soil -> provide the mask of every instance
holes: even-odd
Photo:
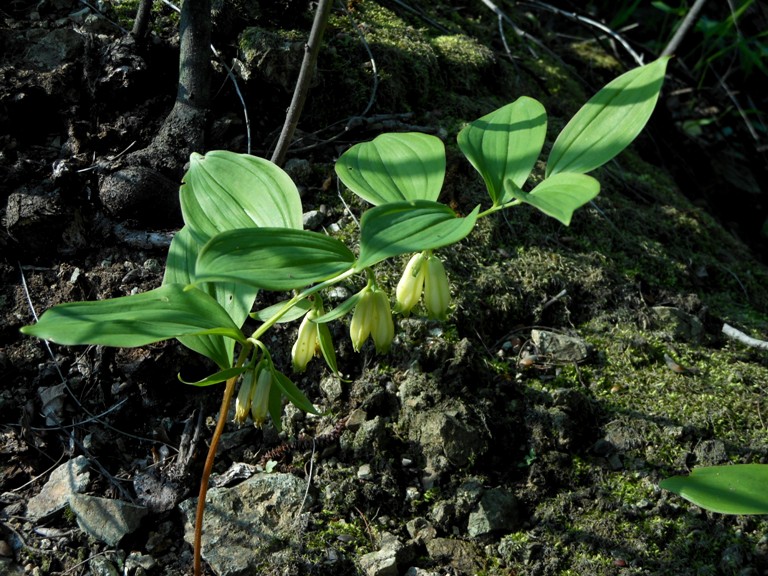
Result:
[[[313,495],[298,533],[251,553],[264,574],[524,574],[537,575],[692,574],[768,575],[768,521],[761,517],[713,515],[658,487],[659,480],[700,465],[768,461],[768,355],[721,335],[726,322],[760,339],[768,332],[768,269],[765,262],[766,158],[721,94],[704,94],[682,69],[673,66],[651,126],[626,153],[596,173],[603,191],[595,202],[576,213],[570,228],[524,207],[481,222],[468,239],[441,253],[452,281],[453,306],[446,324],[401,317],[391,354],[378,356],[370,346],[354,354],[343,321],[332,326],[343,381],[333,379],[318,361],[295,380],[324,415],[311,418],[287,406],[281,433],[228,423],[214,472],[223,476],[234,467],[288,473],[311,482]],[[183,385],[209,374],[211,366],[175,341],[134,349],[54,346],[21,335],[18,330],[55,303],[130,295],[159,286],[169,240],[181,224],[175,196],[156,192],[180,181],[185,166],[166,166],[159,185],[138,190],[109,180],[126,155],[149,145],[175,103],[178,41],[173,10],[157,5],[150,39],[138,42],[126,34],[136,2],[105,2],[102,15],[74,0],[13,1],[0,8],[0,196],[4,228],[0,231],[0,374],[0,574],[188,574],[192,563],[179,502],[196,495],[206,447],[219,407],[221,388]],[[562,14],[534,10],[510,14],[528,37],[516,37],[508,54],[497,33],[497,16],[481,3],[358,1],[334,9],[310,97],[287,168],[298,184],[313,226],[354,244],[355,220],[366,207],[336,182],[332,162],[350,145],[389,130],[425,130],[446,140],[449,167],[443,199],[461,214],[486,201],[482,182],[454,145],[460,126],[525,93],[545,103],[552,136],[596,89],[635,63],[619,48],[597,40]],[[218,49],[206,147],[268,156],[282,123],[312,15],[307,2],[283,0],[267,8],[232,1],[215,3],[214,42]],[[34,520],[26,509],[58,465],[84,455],[91,473],[87,494],[146,506],[150,511],[133,532],[111,545],[82,531],[71,506]],[[287,373],[296,325],[286,324],[273,329],[269,345]],[[380,266],[380,285],[393,289],[405,261]],[[250,119],[248,123],[222,62],[233,65]],[[270,305],[280,298],[266,293],[256,306]]]

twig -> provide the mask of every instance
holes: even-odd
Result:
[[[244,118],[246,126],[247,146],[247,154],[251,154],[252,147],[251,144],[251,135],[250,122],[246,105],[245,100],[241,92],[235,76],[231,68],[224,61],[215,47],[211,44],[211,49],[214,54],[219,60],[222,65],[227,71],[227,75],[233,83],[235,91],[241,103]]]
[[[546,10],[583,24],[596,28],[609,36],[620,44],[629,54],[634,60],[639,67],[645,62],[643,56],[637,53],[621,35],[601,23],[581,15],[563,10],[537,0],[529,0],[525,2],[521,2],[521,4]]]
[[[768,342],[751,337],[726,323],[722,327],[723,334],[748,346],[764,350],[768,350]]]
[[[685,17],[672,38],[660,54],[661,57],[666,56],[672,56],[679,46],[682,40],[690,30],[697,19],[706,1],[707,0],[696,0],[694,4],[689,10]]]
[[[292,100],[287,112],[286,119],[275,150],[270,161],[279,166],[282,166],[300,117],[309,89],[312,74],[313,74],[323,34],[329,17],[332,4],[332,0],[319,0],[308,42],[305,46],[305,52]]]

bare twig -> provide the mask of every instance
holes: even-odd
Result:
[[[329,17],[332,4],[332,0],[319,0],[309,39],[305,47],[305,52],[292,100],[287,113],[285,122],[275,150],[270,161],[279,166],[283,164],[305,102],[316,63],[323,34]]]
[[[694,4],[688,12],[670,41],[662,51],[660,56],[672,56],[678,48],[683,39],[693,26],[699,15],[706,1],[707,0],[696,0]]]
[[[723,334],[748,346],[764,350],[768,350],[768,341],[760,340],[749,336],[743,332],[725,323],[722,328]]]
[[[645,62],[643,56],[637,53],[621,35],[603,24],[587,17],[571,12],[566,11],[537,0],[529,0],[525,2],[521,2],[521,4],[549,11],[574,21],[597,29],[604,33],[620,44],[634,60],[639,67]]]

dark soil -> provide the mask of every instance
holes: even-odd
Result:
[[[279,546],[251,552],[266,559],[258,574],[534,574],[768,574],[768,523],[762,518],[712,515],[658,488],[659,480],[701,464],[768,461],[768,356],[720,334],[724,321],[763,339],[768,331],[764,223],[768,217],[765,149],[756,144],[722,92],[695,90],[696,83],[674,63],[653,123],[630,150],[596,174],[604,189],[595,203],[577,213],[569,229],[526,208],[481,223],[469,239],[442,253],[452,281],[454,304],[447,324],[401,318],[391,354],[353,353],[342,321],[332,326],[344,382],[334,382],[318,361],[296,381],[325,415],[312,419],[287,407],[283,434],[229,424],[215,470],[221,475],[238,463],[311,478],[314,497],[303,529]],[[135,349],[58,347],[21,336],[18,330],[55,303],[126,296],[159,286],[169,240],[181,222],[175,192],[185,166],[165,166],[156,186],[134,187],[124,157],[149,145],[175,103],[178,48],[173,11],[157,4],[151,38],[137,42],[111,21],[129,29],[134,2],[106,2],[104,16],[73,0],[16,1],[0,7],[0,250],[0,377],[0,574],[101,574],[97,557],[126,574],[191,574],[191,552],[177,504],[196,493],[206,447],[215,423],[222,389],[185,386],[212,368],[176,341]],[[453,145],[463,123],[525,94],[544,102],[553,135],[596,89],[635,63],[562,15],[542,11],[510,14],[540,45],[518,38],[508,56],[498,36],[496,16],[481,3],[358,1],[335,9],[288,169],[301,188],[305,211],[317,210],[323,220],[315,226],[352,243],[362,203],[339,189],[332,163],[349,145],[388,130],[422,130],[441,136],[449,148],[445,201],[465,214],[485,198],[482,183]],[[249,112],[251,153],[268,158],[282,123],[312,17],[307,1],[283,0],[267,8],[227,0],[215,5],[214,44],[237,75]],[[91,495],[141,504],[152,510],[137,529],[112,547],[85,534],[68,508],[33,522],[25,511],[57,465],[82,454],[89,462]],[[248,151],[242,106],[221,62],[216,62],[206,148]],[[281,325],[272,332],[271,349],[287,373],[295,325]],[[534,329],[570,336],[577,356],[546,349]],[[396,567],[371,567],[370,553],[387,549],[388,537],[400,543]],[[401,267],[399,262],[382,265],[380,282],[393,289]],[[717,118],[698,132],[680,130],[691,119]],[[146,568],[126,561],[133,551],[152,559]],[[478,518],[488,519],[492,529],[478,532]],[[256,306],[272,304],[279,296],[265,295]],[[119,166],[126,180],[109,180]]]

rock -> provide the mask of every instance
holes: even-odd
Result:
[[[70,497],[69,505],[76,517],[80,529],[94,538],[111,546],[117,545],[123,537],[135,531],[148,512],[147,508],[131,504],[123,501],[79,494],[75,494]]]
[[[311,210],[304,213],[302,217],[303,221],[304,228],[308,230],[314,230],[318,229],[321,225],[325,216],[321,211],[317,210]]]
[[[88,563],[92,576],[120,576],[120,573],[113,563],[103,556],[97,555],[90,559]]]
[[[698,465],[703,466],[711,466],[725,463],[729,460],[725,445],[721,440],[704,440],[697,445],[694,449],[694,453],[696,456]]]
[[[276,539],[290,539],[297,531],[297,519],[301,517],[302,505],[310,506],[313,500],[308,494],[305,503],[306,481],[290,474],[262,474],[257,474],[233,488],[216,488],[209,491],[206,498],[205,527],[202,540],[202,556],[218,576],[229,576],[257,573],[258,566],[263,566],[264,555]],[[197,498],[183,501],[180,507],[185,519],[185,540],[191,544],[194,536],[194,521]]]
[[[535,329],[531,331],[531,337],[539,355],[544,355],[553,361],[558,362],[580,362],[586,359],[589,354],[589,349],[585,341],[580,338],[547,331]]]
[[[414,541],[418,544],[423,544],[436,537],[436,528],[428,521],[421,517],[417,517],[407,522],[406,527],[409,534]]]
[[[399,572],[397,567],[396,556],[393,551],[382,551],[378,551],[365,554],[359,558],[360,567],[365,575],[369,576],[397,576]]]
[[[399,562],[409,561],[411,559],[409,554],[410,550],[396,537],[392,533],[384,532],[381,538],[381,547],[378,551],[366,554],[359,558],[360,565],[364,573],[368,576],[397,576],[399,572],[397,567]]]
[[[694,343],[699,343],[704,332],[704,328],[702,322],[696,317],[676,307],[656,306],[651,309],[654,328],[670,334],[673,340]]]
[[[90,480],[90,474],[87,470],[89,460],[84,456],[79,456],[61,465],[53,471],[40,493],[29,500],[26,515],[31,521],[37,521],[50,515],[64,508],[67,504],[72,494],[82,493],[87,487]]]
[[[471,538],[502,531],[509,532],[515,530],[518,525],[518,504],[515,496],[500,488],[484,490],[484,492],[476,510],[469,515],[467,530]]]
[[[408,427],[408,438],[420,445],[427,460],[426,469],[440,474],[452,465],[458,467],[466,466],[472,458],[484,454],[487,449],[487,431],[478,423],[473,423],[468,416],[469,412],[461,400],[456,399],[439,404],[431,409],[413,413],[413,417]]]
[[[426,546],[429,557],[436,562],[444,563],[447,562],[458,572],[464,574],[473,574],[479,571],[483,567],[482,556],[475,546],[470,542],[445,538],[436,538],[427,542]]]
[[[12,559],[8,558],[0,558],[0,574],[7,576],[24,576],[26,573],[23,567],[15,563]]]

